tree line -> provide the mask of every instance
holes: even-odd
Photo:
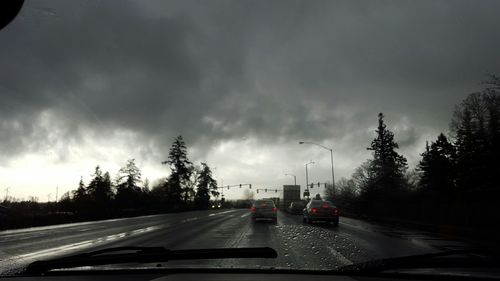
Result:
[[[142,174],[134,159],[128,160],[126,165],[120,169],[114,181],[111,180],[108,172],[103,172],[97,165],[90,181],[86,186],[81,179],[77,189],[60,200],[60,204],[64,206],[66,210],[83,213],[97,211],[101,213],[118,210],[134,212],[138,210],[163,211],[177,211],[189,209],[209,209],[211,197],[217,197],[219,194],[217,190],[217,182],[213,177],[211,169],[207,164],[202,162],[198,167],[189,160],[187,153],[187,147],[181,135],[174,140],[169,152],[168,159],[161,163],[170,167],[170,174],[150,188],[148,179],[142,180]]]
[[[451,120],[448,134],[440,133],[435,140],[426,143],[421,154],[421,159],[415,170],[409,170],[406,158],[397,152],[398,146],[394,139],[394,133],[387,128],[383,114],[379,113],[376,135],[367,149],[372,152],[372,157],[358,167],[349,179],[344,178],[336,183],[337,194],[332,193],[332,189],[327,189],[327,197],[341,205],[349,212],[364,216],[384,218],[395,218],[422,222],[449,227],[453,229],[477,227],[485,231],[495,230],[500,234],[500,222],[497,216],[490,216],[500,212],[500,180],[497,176],[500,171],[500,119],[500,77],[491,75],[483,90],[469,95],[455,107]]]
[[[218,198],[217,181],[213,178],[212,171],[208,164],[203,162],[196,166],[188,159],[187,148],[182,136],[178,136],[174,141],[169,151],[168,158],[161,163],[171,169],[168,176],[155,182],[151,187],[148,179],[143,180],[141,170],[137,165],[134,159],[129,159],[125,165],[120,169],[113,180],[109,172],[103,171],[99,165],[95,167],[90,180],[87,184],[81,178],[76,189],[62,195],[58,202],[39,203],[33,200],[29,201],[13,202],[4,201],[0,215],[2,219],[1,227],[6,228],[12,226],[27,226],[33,224],[55,223],[93,219],[109,218],[122,216],[139,215],[190,210],[205,210],[210,208],[211,201]]]

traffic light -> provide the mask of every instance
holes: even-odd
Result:
[[[242,184],[239,184],[239,188],[242,188]]]
[[[320,182],[318,182],[318,187],[320,187]]]
[[[259,189],[258,190],[257,188],[256,193],[259,193]]]
[[[252,187],[251,183],[250,185],[249,183],[249,189],[253,188]]]
[[[227,187],[228,191],[230,188],[229,184]]]
[[[266,194],[267,192],[267,187],[265,190]]]
[[[312,182],[310,185],[311,190],[314,186],[314,184]]]
[[[275,192],[276,193],[279,191],[276,189]]]

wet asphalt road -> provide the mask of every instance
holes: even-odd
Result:
[[[31,262],[66,255],[118,246],[161,246],[171,249],[186,249],[232,247],[253,247],[268,246],[278,251],[278,259],[232,259],[228,260],[176,261],[162,265],[170,267],[189,266],[206,267],[269,267],[315,269],[329,269],[378,258],[385,258],[435,252],[440,250],[460,248],[464,246],[461,242],[445,239],[429,233],[406,229],[395,229],[341,216],[339,227],[324,225],[303,225],[301,216],[278,212],[278,223],[263,221],[251,222],[249,209],[235,209],[233,210],[197,211],[182,213],[71,224],[6,231],[0,231],[0,274],[15,272]]]

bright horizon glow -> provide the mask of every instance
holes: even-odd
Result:
[[[71,152],[64,156],[65,161],[53,151],[25,154],[9,162],[8,166],[0,167],[0,198],[4,199],[6,186],[10,188],[9,195],[19,199],[26,199],[37,196],[40,202],[46,202],[48,193],[54,202],[57,186],[59,199],[65,192],[76,190],[81,176],[87,185],[96,166],[99,165],[103,172],[109,172],[113,181],[121,166],[125,165],[127,159],[134,158],[142,173],[142,179],[148,178],[151,188],[157,180],[167,177],[169,173],[169,168],[154,159],[128,156],[127,146],[101,147],[97,153],[94,146],[98,143],[87,142],[91,147],[68,147]],[[197,149],[189,149],[189,140],[186,140],[188,149],[188,158],[194,163],[206,162],[212,168],[212,172],[219,185],[223,182],[224,186],[251,183],[255,198],[274,197],[282,194],[255,192],[255,188],[282,189],[282,185],[293,184],[293,178],[284,173],[296,175],[298,184],[303,189],[305,185],[305,172],[304,163],[315,163],[309,167],[309,183],[326,182],[331,182],[331,170],[329,154],[312,146],[300,146],[295,143],[258,146],[258,139],[249,138],[244,140],[222,142],[207,152],[203,159],[194,159],[190,152]],[[337,153],[336,158],[336,172],[340,175],[337,179],[350,176],[352,172],[362,161],[370,156],[370,152],[359,148],[357,157],[348,157],[353,154]],[[244,188],[235,187],[222,190],[227,199],[242,199]],[[313,191],[323,193],[324,187]],[[409,161],[413,166],[417,163]],[[81,155],[88,155],[87,159]]]

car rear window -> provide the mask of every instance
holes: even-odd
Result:
[[[310,207],[321,207],[323,205],[323,201],[321,200],[312,200],[310,204]]]
[[[335,207],[335,205],[330,201],[323,201],[328,204],[329,207]]]
[[[261,207],[268,206],[274,206],[274,202],[270,200],[266,201],[257,201],[255,202],[255,206]]]

